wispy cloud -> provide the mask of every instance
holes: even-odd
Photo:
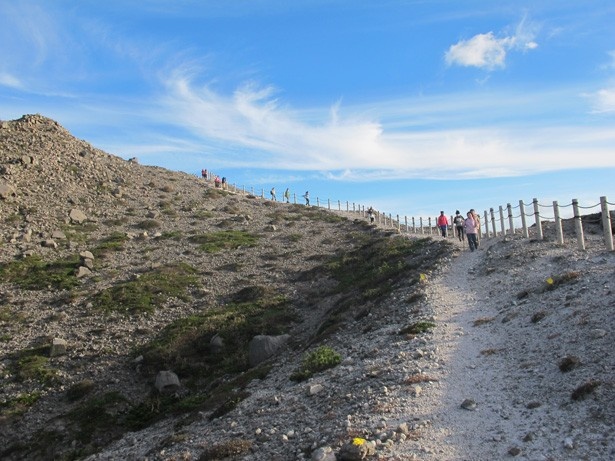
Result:
[[[187,75],[178,73],[167,80],[168,93],[160,102],[166,122],[189,129],[198,144],[214,146],[228,163],[268,169],[328,171],[333,180],[363,180],[384,177],[398,178],[427,177],[437,178],[443,174],[450,178],[467,178],[509,176],[562,169],[592,167],[615,167],[615,161],[607,153],[615,138],[615,133],[608,129],[570,126],[554,128],[522,120],[528,112],[511,121],[510,125],[489,126],[483,119],[481,128],[459,126],[464,113],[477,112],[476,108],[489,105],[493,95],[484,95],[482,103],[478,95],[433,99],[421,98],[420,105],[413,101],[372,103],[373,112],[380,114],[381,119],[366,119],[353,114],[365,113],[364,107],[343,107],[340,102],[334,102],[328,110],[323,109],[319,123],[314,123],[314,113],[306,121],[300,110],[293,110],[283,105],[274,88],[247,83],[228,96],[217,93],[208,85],[197,86]],[[419,131],[392,129],[422,114],[431,117],[430,127]],[[518,102],[514,95],[499,95],[501,104],[510,104],[509,110]],[[415,114],[403,113],[401,107],[417,107]],[[545,95],[526,95],[531,100],[544,99]],[[432,107],[431,112],[422,112],[420,107]],[[449,117],[444,128],[440,116]],[[386,122],[387,117],[395,121],[391,127]],[[562,95],[552,94],[554,100]]]
[[[525,18],[516,27],[514,34],[507,36],[498,37],[491,31],[486,33],[478,34],[467,40],[461,40],[457,43],[449,47],[444,57],[446,62],[449,66],[456,65],[467,67],[476,67],[488,70],[493,70],[505,67],[506,63],[507,52],[511,50],[518,50],[525,51],[537,48],[538,44],[534,40],[535,36],[534,27],[530,27],[527,23]]]
[[[0,85],[16,89],[23,89],[24,85],[18,78],[6,72],[0,72]]]

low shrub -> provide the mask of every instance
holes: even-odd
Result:
[[[335,367],[341,362],[341,356],[331,348],[327,346],[321,346],[305,356],[302,361],[301,365],[298,370],[291,375],[290,379],[298,382],[306,380],[318,372]]]

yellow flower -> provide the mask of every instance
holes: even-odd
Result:
[[[362,438],[357,437],[353,439],[353,445],[360,446],[366,443],[366,440]]]
[[[553,278],[549,277],[546,281],[548,285],[552,285],[554,282]]]
[[[421,273],[419,277],[420,282],[426,282],[427,276],[425,274]]]

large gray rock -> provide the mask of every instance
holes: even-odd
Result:
[[[250,367],[253,367],[266,360],[276,354],[278,350],[284,346],[288,341],[290,337],[289,334],[275,336],[261,335],[256,336],[250,341],[248,355]]]
[[[9,184],[5,183],[0,183],[0,198],[5,200],[16,195],[16,191],[15,191],[14,187]]]
[[[87,217],[85,213],[78,209],[71,209],[70,214],[69,212],[69,217],[72,222],[80,224],[86,221]]]
[[[171,371],[167,370],[162,370],[164,371],[160,371],[156,377],[155,384],[156,389],[161,393],[172,393],[176,391],[180,388],[180,383],[179,379],[177,375]]]
[[[64,339],[58,338],[54,338],[52,342],[51,348],[50,351],[50,356],[53,357],[64,355],[66,354],[67,350],[67,343]]]

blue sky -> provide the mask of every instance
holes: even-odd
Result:
[[[147,164],[198,174],[203,167],[221,174],[237,185],[282,191],[287,187],[301,196],[308,189],[313,199],[354,202],[403,216],[429,216],[474,208],[481,210],[535,198],[546,204],[578,198],[582,204],[595,205],[603,194],[615,203],[615,3],[611,0],[463,0],[137,0],[0,0],[0,120],[16,119],[29,112],[53,118],[78,137],[110,153]]]

